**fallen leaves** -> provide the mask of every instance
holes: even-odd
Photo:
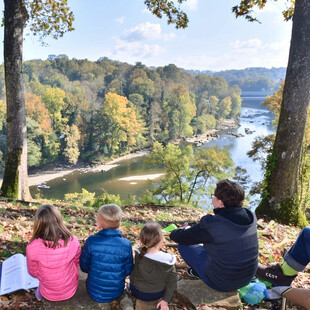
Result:
[[[199,209],[159,206],[152,204],[140,204],[142,205],[126,206],[123,210],[123,217],[121,229],[123,236],[127,238],[135,245],[138,241],[140,230],[147,221],[156,221],[164,228],[173,223],[180,227],[186,222],[192,225],[198,222],[207,212]],[[34,214],[38,206],[32,205],[24,207],[20,204],[17,204],[0,202],[0,263],[6,258],[16,253],[21,253],[25,254],[25,249],[32,235],[32,226]],[[261,263],[266,264],[277,262],[282,262],[284,253],[290,248],[297,238],[300,229],[296,227],[281,225],[273,221],[266,222],[261,219],[258,222],[258,231],[260,251],[259,259]],[[89,208],[84,210],[76,209],[72,206],[59,202],[59,207],[66,223],[72,233],[77,236],[82,246],[90,234],[96,233],[97,229],[95,224],[96,220],[96,210]],[[27,291],[23,290],[4,296],[0,296],[0,309],[37,309],[41,304],[34,298],[34,290]],[[169,233],[163,233],[165,239],[164,244],[163,251],[176,255],[177,261],[176,260],[177,272],[180,278],[189,278],[186,272],[187,266],[179,254],[177,249],[177,245],[169,239]],[[298,275],[293,283],[295,287],[310,288],[310,279],[308,271]],[[183,298],[184,296],[176,295],[172,302],[173,309],[193,309],[191,304]],[[280,303],[277,301],[273,302],[264,302],[258,307],[254,307],[244,304],[242,309],[279,309]],[[197,309],[205,310],[213,308],[202,304]]]

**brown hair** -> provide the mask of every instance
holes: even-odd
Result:
[[[68,242],[72,235],[65,225],[62,218],[61,214],[57,207],[48,204],[44,204],[36,211],[34,219],[33,234],[31,241],[40,238],[42,239],[45,246],[51,248],[55,248],[60,245],[58,241],[60,239],[64,240],[64,245],[66,246]]]
[[[223,179],[217,183],[216,188],[214,192],[215,197],[222,201],[225,207],[242,207],[245,196],[245,194],[243,188],[238,184],[227,179]]]
[[[139,239],[141,243],[140,253],[138,257],[137,261],[141,260],[143,258],[147,251],[147,249],[155,247],[162,239],[162,229],[160,225],[158,223],[154,222],[147,222],[143,227],[140,232]]]
[[[97,218],[98,223],[108,229],[117,229],[120,225],[122,216],[122,212],[121,208],[117,205],[113,204],[106,204],[108,205],[103,205],[99,208]]]

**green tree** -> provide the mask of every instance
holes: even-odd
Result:
[[[154,183],[152,190],[155,195],[161,195],[166,202],[177,201],[181,203],[191,204],[197,206],[202,195],[207,194],[206,185],[208,181],[214,181],[220,178],[227,177],[232,174],[233,162],[228,152],[217,148],[212,148],[199,150],[195,156],[191,146],[188,146],[182,150],[179,146],[170,144],[165,147],[156,141],[153,146],[153,152],[148,157],[146,161],[148,165],[156,165],[160,164],[165,166],[166,170],[165,176],[161,179],[160,183]]]
[[[157,101],[153,101],[151,104],[149,119],[149,133],[151,141],[154,141],[158,139],[158,135],[165,132],[165,128],[162,128],[161,125],[163,120],[163,116],[164,114],[162,109],[160,105]]]
[[[238,95],[234,93],[230,96],[231,98],[231,110],[229,116],[233,118],[238,117],[236,116],[240,115],[241,103],[242,103],[240,95]]]
[[[65,121],[62,116],[61,111],[65,105],[64,100],[64,99],[66,95],[64,91],[62,89],[58,88],[47,88],[45,92],[42,97],[42,100],[45,104],[49,112],[52,122],[53,129],[59,132],[62,128],[62,123]]]
[[[191,120],[195,116],[196,112],[196,108],[194,100],[194,97],[191,96],[188,90],[183,85],[177,84],[172,89],[171,94],[168,100],[168,104],[166,108],[168,110],[169,120],[169,136],[173,139],[178,137],[183,136],[187,137],[192,135],[193,133],[192,127],[190,125]]]
[[[197,95],[196,100],[196,104],[197,108],[196,115],[197,117],[202,115],[208,113],[209,106],[208,93],[209,92],[205,91]]]
[[[40,164],[42,159],[41,144],[42,139],[44,139],[42,136],[42,131],[39,124],[34,120],[29,118],[27,118],[27,143],[28,149],[27,147],[28,154],[27,158],[28,162],[28,166],[36,166]]]
[[[130,102],[132,102],[141,115],[146,119],[147,115],[147,105],[145,104],[143,96],[141,94],[133,93],[134,94],[130,94],[128,98]]]
[[[216,120],[213,115],[207,114],[203,114],[205,115],[200,116],[197,118],[193,119],[192,126],[195,127],[196,130],[195,130],[197,134],[199,134],[203,133],[208,129],[215,128],[216,126]]]
[[[227,118],[227,117],[230,113],[231,112],[231,108],[232,102],[230,97],[225,97],[225,98],[221,100],[217,106],[216,117],[218,119],[223,118]]]
[[[130,88],[130,93],[135,93],[139,94],[143,96],[145,102],[150,102],[150,101],[153,96],[155,90],[154,86],[154,82],[150,79],[146,78],[146,79],[139,77],[132,81]]]
[[[211,96],[208,102],[208,108],[207,112],[215,117],[219,101],[219,99],[215,96]]]
[[[165,65],[162,69],[163,73],[163,78],[167,79],[171,79],[172,80],[176,83],[179,83],[180,81],[180,77],[181,77],[180,73],[180,69],[175,66],[174,64],[170,64],[166,66]]]
[[[261,104],[264,106],[268,107],[270,111],[274,113],[275,115],[275,117],[273,121],[273,124],[276,125],[278,124],[281,106],[281,105],[283,98],[284,80],[281,80],[281,83],[279,89],[275,92],[274,92],[272,96],[267,96],[267,99]]]
[[[292,0],[292,6],[283,13],[286,18],[293,17],[293,23],[288,65],[283,92],[283,97],[275,141],[273,147],[272,153],[268,158],[266,174],[264,180],[264,187],[262,199],[256,211],[259,215],[265,214],[280,221],[297,225],[305,225],[305,221],[298,203],[298,185],[303,142],[307,119],[307,115],[310,98],[310,76],[309,72],[310,64],[310,2],[306,0]],[[264,7],[267,1],[254,0],[256,1],[244,0],[233,9],[237,16],[243,15],[250,20],[254,20],[251,13],[254,6]],[[295,2],[295,9],[293,5]]]

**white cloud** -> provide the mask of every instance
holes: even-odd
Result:
[[[193,11],[197,10],[198,6],[198,0],[187,0],[184,5],[188,10]]]
[[[288,59],[289,45],[287,42],[274,42],[270,44],[263,44],[258,38],[246,41],[236,41],[231,43],[229,52],[225,51],[214,56],[204,54],[182,57],[178,57],[174,59],[174,63],[178,66],[189,69],[210,70],[219,71],[217,70],[236,69],[242,69],[248,67],[286,67]]]
[[[262,45],[262,41],[256,38],[255,38],[244,41],[237,40],[229,44],[232,48],[237,49],[251,49],[260,48]]]
[[[119,23],[122,24],[124,23],[125,18],[126,17],[122,16],[121,17],[114,19],[114,21]]]
[[[162,33],[160,24],[154,24],[147,22],[139,24],[125,31],[124,35],[122,36],[122,40],[130,42],[132,42],[150,40],[163,40],[167,41],[171,40],[175,37],[175,33],[163,34]]]
[[[164,51],[159,45],[155,44],[152,45],[140,42],[129,42],[124,40],[118,39],[116,39],[115,48],[114,46],[114,51],[112,54],[114,59],[122,59],[122,61],[135,62],[141,59],[144,59],[153,57],[157,57],[161,53]]]

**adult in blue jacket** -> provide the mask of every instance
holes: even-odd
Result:
[[[86,283],[88,293],[92,299],[100,303],[108,303],[118,298],[123,293],[125,282],[125,278],[131,273],[133,266],[132,246],[129,240],[122,237],[121,231],[117,229],[120,225],[122,210],[116,205],[104,205],[100,207],[97,217],[97,225],[100,230],[96,235],[92,235],[87,239],[82,251],[80,258],[80,266],[82,271],[88,273],[88,277]]]
[[[199,223],[187,229],[179,229],[174,231],[170,234],[170,238],[179,244],[178,248],[181,255],[187,264],[191,267],[188,271],[191,275],[197,275],[209,286],[218,291],[230,291],[238,289],[248,284],[255,274],[258,263],[258,243],[256,221],[255,215],[248,209],[241,207],[244,199],[244,191],[238,184],[226,179],[217,183],[212,202],[214,209],[214,215],[210,214],[202,217]]]

